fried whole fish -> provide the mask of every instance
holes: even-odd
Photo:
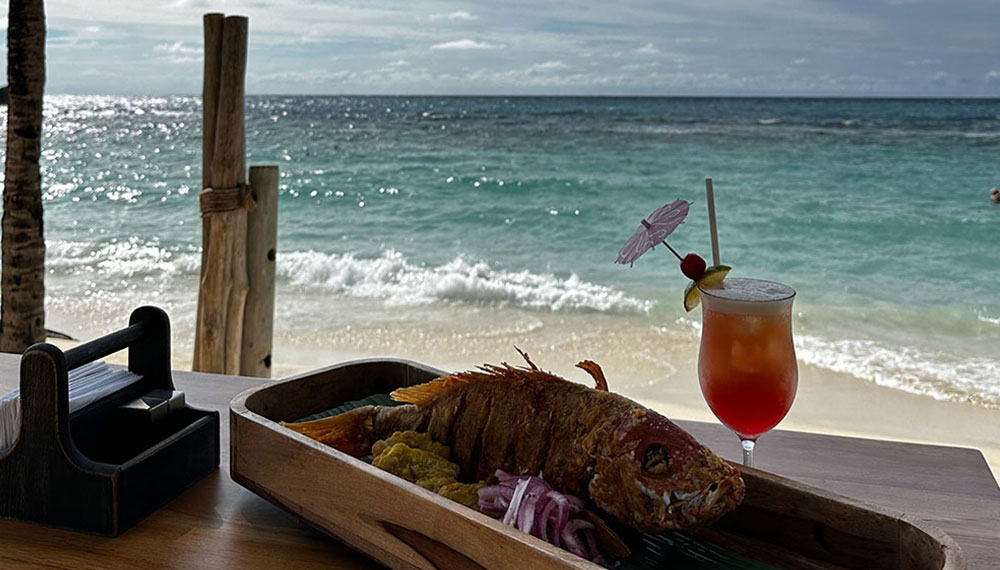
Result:
[[[480,370],[443,376],[424,384],[398,389],[390,394],[394,400],[411,404],[396,407],[364,406],[339,415],[315,421],[284,425],[356,457],[370,454],[372,443],[397,431],[410,430],[429,433],[432,439],[452,448],[452,460],[458,463],[467,477],[476,480],[488,478],[498,469],[519,474],[541,474],[554,488],[592,501],[598,508],[624,524],[647,533],[674,530],[715,520],[739,505],[746,491],[739,472],[665,417],[622,396],[609,392],[600,366],[588,360],[577,365],[595,377],[599,389],[593,389],[540,370],[522,353],[529,367],[485,365]]]

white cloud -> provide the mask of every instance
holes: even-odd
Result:
[[[198,57],[188,56],[171,56],[163,58],[163,62],[171,64],[179,64],[198,63],[202,62],[202,58]]]
[[[904,65],[911,66],[936,65],[941,65],[941,60],[937,58],[923,58],[925,59],[911,60],[907,60]]]
[[[528,71],[550,71],[555,70],[568,69],[570,66],[566,64],[561,61],[549,61],[533,65],[528,68]]]
[[[445,14],[442,13],[429,15],[429,19],[434,20],[450,20],[455,21],[459,20],[464,21],[474,21],[478,19],[475,15],[463,10],[457,11]]]
[[[937,71],[929,76],[929,80],[933,83],[939,85],[945,84],[949,76],[948,72],[942,71]]]
[[[715,43],[715,39],[710,37],[674,37],[674,43],[679,44],[706,44]]]
[[[289,70],[266,73],[253,73],[249,74],[248,79],[260,82],[285,82],[309,84],[322,84],[327,82],[344,81],[348,81],[356,79],[357,75],[355,72],[344,70],[333,72],[323,69],[311,69],[309,70]]]
[[[467,39],[453,41],[440,43],[432,45],[430,49],[435,50],[487,50],[502,49],[507,46],[501,44],[495,44]]]
[[[182,41],[175,41],[177,42],[160,44],[153,47],[153,51],[157,53],[174,54],[202,54],[202,48],[185,46]]]
[[[187,46],[181,41],[175,41],[177,42],[160,44],[153,47],[153,52],[162,54],[159,59],[164,62],[170,64],[185,64],[198,62],[202,62],[202,49],[198,47]]]
[[[1000,70],[992,70],[987,72],[984,77],[984,81],[989,84],[996,83],[1000,82]]]
[[[64,40],[60,39],[47,40],[46,48],[54,50],[66,50],[78,52],[84,50],[88,50],[96,48],[102,44],[96,41],[83,41],[77,38],[69,38]]]
[[[630,64],[622,65],[619,69],[623,71],[637,71],[645,69],[650,69],[655,68],[659,66],[659,62],[653,61],[651,62]]]
[[[809,59],[807,58],[798,58],[792,61],[793,66],[794,65],[804,65],[809,63]]]
[[[633,51],[637,54],[650,55],[655,55],[660,53],[659,49],[651,43],[648,43],[643,46]]]
[[[399,59],[388,64],[389,67],[399,67],[409,65],[409,62],[405,60],[401,59]]]
[[[718,87],[727,87],[740,82],[744,78],[736,78],[724,73],[704,73],[662,72],[654,70],[644,74],[626,73],[579,72],[561,73],[542,73],[534,65],[524,69],[516,69],[499,72],[483,69],[472,72],[467,78],[477,83],[497,85],[501,86],[514,84],[526,88],[595,88],[599,89],[655,86],[669,88],[686,88],[695,85],[703,87],[707,85]]]
[[[108,71],[104,70],[90,69],[80,70],[79,75],[83,77],[99,78],[103,78],[120,77],[121,74]]]

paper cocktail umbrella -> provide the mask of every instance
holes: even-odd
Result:
[[[658,209],[642,220],[638,229],[628,240],[619,253],[615,263],[622,264],[631,264],[647,251],[662,243],[679,259],[684,260],[665,240],[684,220],[688,214],[691,203],[679,199]]]

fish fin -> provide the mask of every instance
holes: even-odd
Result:
[[[369,406],[360,407],[334,416],[306,422],[291,423],[281,422],[281,425],[355,457],[363,457],[370,454],[373,441],[374,427],[374,419],[379,410],[379,406]]]
[[[524,361],[528,363],[532,370],[539,370],[539,369],[532,360],[528,357],[528,353],[515,346],[514,348]]]
[[[481,381],[530,379],[535,380],[564,380],[538,368],[530,359],[527,353],[515,347],[517,351],[525,360],[530,368],[513,367],[505,362],[500,365],[483,364],[478,371],[469,371],[443,376],[422,384],[397,389],[390,393],[390,397],[395,401],[421,405],[427,404],[440,393],[458,385],[467,384]]]
[[[595,362],[589,360],[585,360],[576,364],[576,367],[583,369],[591,375],[596,380],[596,390],[609,391],[607,382],[601,367]]]
[[[529,366],[531,370],[537,371],[541,370],[531,361],[527,352],[523,351],[516,346],[514,346],[515,350],[519,353]]]
[[[463,384],[471,381],[475,378],[467,374],[455,374],[440,377],[425,383],[417,385],[399,388],[392,391],[389,396],[395,401],[414,404],[419,406],[427,403],[440,393],[449,388],[458,384]]]

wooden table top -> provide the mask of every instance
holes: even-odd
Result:
[[[9,520],[0,520],[0,567],[39,569],[196,568],[308,568],[372,569],[381,567],[340,543],[296,522],[286,513],[233,482],[228,475],[229,456],[228,405],[233,396],[264,381],[258,379],[174,371],[175,383],[192,405],[221,412],[221,468],[118,538],[111,539]],[[973,570],[1000,569],[1000,490],[979,450],[890,442],[776,430],[761,439],[757,452],[758,467],[814,486],[917,516],[940,527],[961,545]],[[740,452],[735,437],[720,425],[681,421],[682,426],[722,456],[737,460]],[[0,394],[18,386],[17,357],[0,353]]]

